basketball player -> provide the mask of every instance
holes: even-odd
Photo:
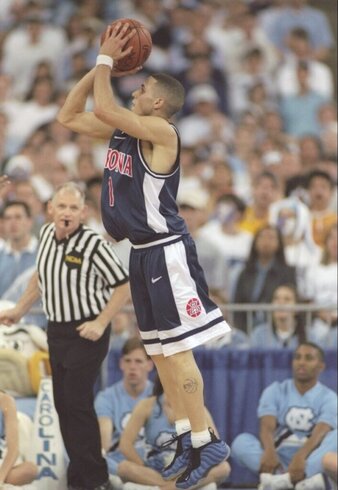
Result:
[[[205,416],[203,390],[203,380],[192,353],[193,348],[230,330],[217,306],[210,300],[204,275],[197,260],[195,247],[183,219],[179,216],[175,200],[179,182],[180,138],[174,125],[170,123],[170,118],[183,107],[184,89],[174,78],[164,74],[151,75],[133,95],[131,111],[118,105],[111,86],[111,77],[124,75],[113,70],[113,62],[130,53],[130,48],[123,48],[133,34],[126,34],[128,25],[117,24],[109,33],[101,47],[96,66],[73,87],[58,115],[59,122],[74,131],[98,138],[110,140],[105,165],[102,190],[102,217],[106,229],[115,240],[129,239],[132,244],[130,260],[130,277],[132,297],[140,331],[146,350],[155,364],[167,397],[174,408],[178,440],[176,456],[171,465],[163,470],[163,477],[168,480],[177,477],[176,486],[185,489],[195,485],[215,466],[229,457],[229,447],[209,430]],[[86,98],[94,88],[95,112],[85,112]]]
[[[233,457],[244,466],[254,473],[260,476],[260,489],[280,490],[284,489],[309,490],[325,490],[325,483],[323,477],[324,470],[322,460],[326,452],[337,451],[337,397],[336,393],[320,383],[317,379],[324,368],[324,353],[317,345],[309,342],[300,345],[295,351],[292,364],[293,374],[293,379],[288,379],[280,383],[276,382],[266,388],[261,397],[258,409],[258,415],[260,419],[260,441],[253,435],[244,433],[237,436],[232,445]],[[273,474],[276,470],[284,472],[282,474]]]

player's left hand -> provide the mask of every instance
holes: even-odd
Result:
[[[289,472],[292,483],[296,483],[304,479],[305,477],[305,470],[306,458],[300,453],[296,453],[292,459],[288,467],[288,472]]]
[[[103,326],[101,322],[100,323],[97,319],[92,321],[86,322],[80,325],[77,329],[81,337],[92,341],[96,341],[100,339],[103,334],[105,330],[105,326]]]

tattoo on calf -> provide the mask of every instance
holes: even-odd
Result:
[[[194,393],[197,391],[198,387],[198,383],[196,379],[192,378],[188,378],[184,380],[183,384],[183,388],[186,393]]]

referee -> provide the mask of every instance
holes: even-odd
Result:
[[[85,212],[84,196],[82,191],[75,183],[66,183],[59,188],[47,207],[53,221],[44,225],[41,230],[37,261],[37,270],[32,277],[26,290],[15,307],[0,313],[0,322],[8,325],[18,322],[28,311],[41,294],[44,308],[48,321],[47,330],[55,406],[58,414],[63,440],[70,460],[67,473],[69,490],[111,490],[105,459],[101,455],[100,433],[93,403],[93,388],[103,360],[107,353],[110,331],[107,327],[113,317],[129,299],[128,275],[112,249],[111,245],[95,232],[82,224]]]

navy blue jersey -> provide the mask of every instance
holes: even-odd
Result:
[[[159,174],[152,171],[147,164],[142,154],[140,140],[130,136],[117,129],[112,136],[107,154],[103,178],[101,201],[102,219],[107,232],[117,241],[127,238],[134,244],[143,244],[175,235],[184,235],[188,233],[184,220],[178,214],[176,199],[180,176],[179,155],[176,159],[173,170],[168,174]],[[178,156],[180,152],[180,140],[178,135]]]

